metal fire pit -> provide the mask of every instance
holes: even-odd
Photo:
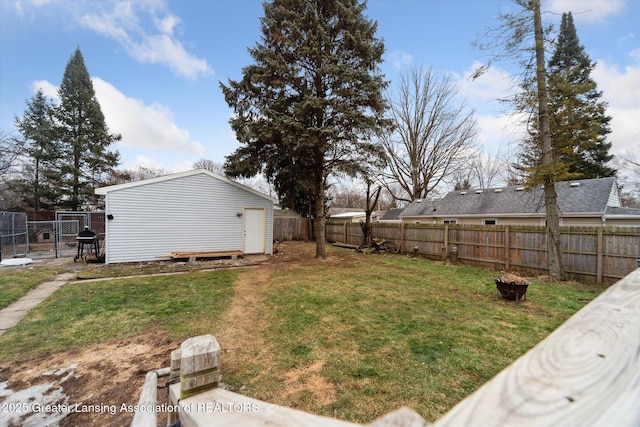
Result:
[[[506,299],[511,300],[515,300],[517,304],[521,299],[526,298],[526,294],[528,286],[528,284],[517,284],[514,282],[504,282],[499,279],[494,279],[499,293]]]

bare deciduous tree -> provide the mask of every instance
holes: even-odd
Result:
[[[408,202],[426,197],[443,180],[465,164],[474,144],[477,132],[477,127],[473,111],[469,110],[465,102],[459,100],[457,88],[448,76],[439,76],[432,69],[412,68],[409,73],[402,76],[398,91],[387,96],[389,106],[390,118],[395,126],[393,132],[381,135],[380,140],[386,152],[389,171],[385,178],[387,189],[393,192],[393,187],[387,184],[396,183],[402,188],[402,193],[393,193],[396,199]]]
[[[624,172],[623,176],[619,176],[620,183],[623,184],[624,191],[622,192],[623,204],[624,206],[629,207],[640,208],[640,150],[637,151],[630,148],[624,155],[619,155],[620,167]]]
[[[141,165],[140,164],[136,170],[116,170],[111,173],[109,181],[109,185],[113,185],[142,180],[154,178],[167,175],[171,172],[163,168]]]
[[[2,177],[10,171],[13,166],[15,166],[15,162],[21,151],[23,145],[23,141],[12,136],[10,131],[0,130],[0,177]]]
[[[500,151],[495,155],[489,155],[478,150],[465,167],[460,169],[452,174],[454,190],[458,190],[474,188],[488,188],[502,184],[506,181],[503,174],[508,167],[508,162],[501,156]]]
[[[224,170],[224,165],[220,163],[217,163],[211,160],[203,158],[197,161],[193,164],[193,169],[204,169],[209,171],[223,176],[225,175]]]

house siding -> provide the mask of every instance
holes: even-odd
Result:
[[[608,218],[606,221],[606,226],[627,227],[640,227],[640,218],[635,218],[615,219]]]
[[[570,226],[591,227],[600,227],[604,225],[601,217],[597,217],[591,216],[593,217],[565,217],[561,218],[561,226]]]
[[[107,222],[106,263],[155,260],[174,251],[203,251],[212,252],[238,250],[243,250],[243,217],[236,215],[246,208],[259,208],[265,210],[265,253],[272,253],[273,213],[271,201],[206,174],[198,174],[111,191],[106,194],[106,212],[114,217]]]

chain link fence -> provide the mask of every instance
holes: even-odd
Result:
[[[27,213],[0,212],[0,259],[19,257],[40,258],[63,258],[76,256],[78,244],[75,236],[86,227],[94,231],[99,237],[99,242],[103,245],[105,234],[105,212],[56,212],[55,221],[27,221]]]
[[[28,223],[26,213],[6,212],[0,212],[0,260],[3,259],[24,256],[29,252]]]

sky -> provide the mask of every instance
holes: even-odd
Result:
[[[262,0],[96,1],[0,0],[0,131],[14,131],[14,118],[24,114],[25,104],[40,89],[54,100],[68,60],[79,46],[110,132],[123,135],[115,147],[121,154],[121,169],[136,169],[140,166],[178,172],[191,169],[194,162],[202,158],[222,163],[239,145],[228,123],[232,111],[225,102],[219,83],[242,78],[242,68],[253,63],[247,49],[254,46],[261,38],[259,18],[263,15]],[[511,79],[520,71],[509,64],[496,64],[478,80],[468,78],[475,68],[486,60],[486,53],[475,50],[471,44],[488,28],[498,27],[498,14],[520,11],[510,0],[369,0],[365,15],[378,24],[376,36],[384,41],[386,49],[381,70],[393,90],[400,77],[414,67],[431,67],[435,73],[449,76],[459,87],[460,95],[476,113],[479,127],[478,145],[488,156],[513,152],[517,138],[505,105],[496,101],[507,95],[512,88]],[[613,143],[611,154],[621,154],[640,145],[640,0],[547,0],[543,2],[543,20],[558,27],[562,12],[571,11],[580,41],[596,66],[591,74],[608,105],[607,114],[612,117],[609,141]]]

